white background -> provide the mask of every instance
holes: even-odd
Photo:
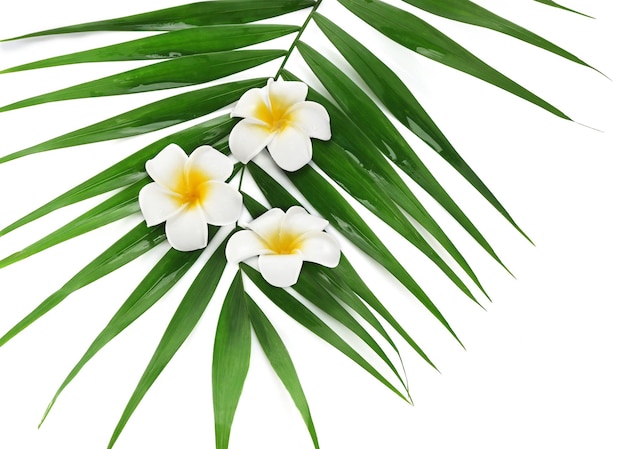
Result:
[[[596,17],[594,21],[527,0],[481,0],[481,4],[563,46],[607,75],[610,79],[507,37],[419,13],[490,63],[592,129],[557,118],[506,93],[413,54],[370,39],[371,45],[401,74],[459,151],[502,201],[537,245],[528,244],[448,167],[413,136],[406,136],[491,242],[517,279],[509,276],[478,249],[438,207],[431,207],[475,268],[494,301],[482,300],[486,313],[458,292],[434,269],[387,231],[384,236],[450,321],[467,348],[465,352],[404,291],[374,268],[366,273],[375,290],[442,370],[437,374],[401,343],[415,406],[405,404],[350,361],[268,307],[293,356],[310,403],[323,449],[423,448],[434,449],[465,448],[626,448],[626,404],[624,254],[626,250],[624,200],[626,72],[623,67],[625,34],[621,25],[620,1],[611,0],[569,0],[567,5]],[[163,247],[79,292],[0,349],[0,449],[103,448],[171,316],[198,267],[177,288],[97,356],[69,386],[40,431],[36,424],[55,390],[89,344],[141,278],[167,248]],[[210,365],[213,334],[224,284],[197,328],[140,405],[115,447],[119,449],[183,447],[189,449],[213,447]],[[171,130],[153,135],[56,151],[0,165],[0,228]],[[135,216],[66,243],[0,271],[0,334],[6,331],[55,289],[141,219]],[[233,429],[231,449],[312,447],[299,416],[257,347]],[[163,91],[120,98],[71,101],[0,114],[1,154],[13,152],[170,94]],[[175,5],[172,0],[90,2],[27,0],[1,3],[0,37]],[[144,64],[106,63],[0,75],[0,100],[3,104]],[[92,36],[57,37],[0,44],[1,69],[45,57],[126,40],[133,35],[100,33]],[[0,239],[0,258],[19,249],[98,203],[83,202]],[[329,16],[347,18],[333,0],[326,0],[319,11]],[[341,22],[355,35],[368,42],[368,30],[357,22]],[[306,41],[329,48],[312,27],[305,35]],[[259,73],[272,76],[278,65],[269,63]],[[305,74],[296,57],[288,67]],[[298,13],[287,18],[297,24],[304,18]]]

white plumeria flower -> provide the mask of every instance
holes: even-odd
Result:
[[[312,149],[311,138],[329,140],[331,136],[329,115],[323,106],[315,102],[305,101],[309,88],[305,83],[279,80],[275,81],[270,78],[264,88],[254,88],[244,93],[231,113],[231,117],[244,117],[233,129],[229,137],[229,146],[234,156],[243,163],[247,163],[267,146],[269,153],[280,168],[287,171],[296,171],[308,163],[312,157]]]
[[[322,230],[329,224],[326,220],[309,214],[302,207],[293,206],[286,213],[277,208],[271,209],[245,226],[249,229],[239,231],[232,236],[226,246],[227,261],[237,263],[258,255],[258,266],[261,274],[269,284],[278,287],[288,287],[296,283],[300,273],[303,262],[312,262],[332,268],[338,265],[340,257],[340,249],[338,241],[332,236]]]
[[[172,247],[181,251],[191,251],[206,247],[208,243],[208,224],[219,226],[234,224],[240,217],[243,203],[241,194],[234,188],[224,182],[233,172],[233,163],[228,157],[209,146],[199,146],[189,157],[178,145],[170,144],[152,159],[146,162],[146,171],[155,182],[146,185],[139,193],[139,205],[148,226],[153,226],[165,222],[165,229],[167,238]]]

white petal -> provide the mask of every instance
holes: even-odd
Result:
[[[261,255],[258,261],[261,274],[268,283],[276,287],[288,287],[296,283],[302,267],[303,259],[299,254],[291,254],[289,255]]]
[[[328,141],[331,137],[330,120],[328,113],[324,107],[318,103],[306,101],[294,105],[288,112],[294,121],[295,125],[303,131],[310,137]]]
[[[261,239],[252,231],[246,230],[236,232],[227,243],[225,252],[228,262],[237,263],[258,255],[264,254],[268,254],[270,251],[263,243]]]
[[[186,162],[188,158],[186,153],[178,146],[174,144],[170,144],[154,157],[146,162],[146,171],[152,179],[162,186],[174,191],[177,186],[184,169]]]
[[[312,262],[329,267],[333,268],[337,266],[339,262],[341,253],[338,241],[332,236],[324,232],[313,232],[303,237],[301,245],[300,252],[302,255],[304,261]]]
[[[259,124],[257,120],[244,119],[235,125],[229,136],[229,147],[236,159],[246,164],[263,149],[274,138],[275,133],[271,132],[267,126]]]
[[[208,243],[208,227],[202,209],[198,207],[188,207],[167,220],[165,228],[168,241],[174,249],[181,251],[192,251],[206,247]]]
[[[273,105],[279,105],[286,109],[292,105],[304,101],[308,92],[308,87],[304,82],[278,80],[274,82],[268,82],[268,92],[270,103]]]
[[[274,139],[268,143],[268,149],[270,154],[278,166],[284,170],[292,172],[301,168],[311,160],[312,156],[312,146],[310,138],[296,127],[287,127],[282,132],[278,133]]]
[[[163,222],[174,215],[183,208],[174,195],[164,188],[153,182],[143,187],[139,193],[138,200],[141,211],[148,226],[153,226]]]
[[[256,233],[263,239],[267,240],[282,228],[285,214],[280,208],[274,208],[269,210],[245,226]]]
[[[230,158],[208,145],[197,147],[190,155],[185,166],[186,172],[193,168],[198,170],[207,175],[207,178],[213,181],[225,181],[231,174],[233,170],[233,163]]]
[[[232,186],[222,182],[210,181],[207,195],[202,205],[206,217],[206,221],[211,225],[222,226],[233,224],[240,218],[242,211],[243,204],[242,195]]]
[[[310,232],[320,232],[328,225],[328,221],[320,217],[309,214],[306,210],[299,206],[292,206],[286,213],[283,229],[295,235],[301,235]]]
[[[254,88],[245,92],[239,100],[231,113],[231,117],[241,117],[246,118],[254,116],[257,109],[261,103],[265,103],[267,106],[267,87],[261,88]]]

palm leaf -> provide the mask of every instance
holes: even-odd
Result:
[[[505,34],[584,67],[591,67],[569,51],[468,0],[405,0],[408,11],[379,0],[337,0],[347,11],[336,19],[319,8],[323,0],[215,0],[182,5],[141,14],[29,33],[7,40],[96,31],[134,31],[138,39],[4,68],[0,74],[91,62],[160,61],[2,106],[0,112],[73,99],[121,95],[199,86],[183,93],[173,90],[171,96],[12,153],[0,156],[0,164],[30,155],[70,147],[142,135],[204,117],[204,121],[155,141],[1,229],[0,237],[63,208],[108,192],[111,196],[47,236],[0,260],[0,269],[139,211],[136,194],[149,181],[144,164],[169,143],[176,143],[188,153],[206,143],[228,155],[228,136],[235,123],[226,110],[248,89],[262,86],[268,78],[299,79],[291,70],[292,56],[298,54],[327,92],[309,88],[308,99],[324,105],[331,116],[332,141],[314,143],[314,163],[277,181],[271,165],[237,164],[229,182],[238,175],[247,210],[254,218],[267,210],[243,181],[251,181],[270,206],[285,209],[298,203],[327,219],[334,230],[404,287],[457,341],[461,341],[429,294],[425,292],[412,268],[400,263],[395,253],[351,204],[354,199],[419,251],[469,298],[480,304],[473,288],[487,295],[476,273],[435,212],[427,209],[421,195],[429,195],[492,259],[504,266],[491,244],[404,137],[405,129],[417,136],[445,160],[517,231],[527,238],[507,210],[463,158],[421,104],[398,73],[350,33],[350,22],[361,20],[377,32],[374,38],[409,50],[507,91],[561,118],[571,120],[564,112],[488,64],[425,20],[411,13],[417,10]],[[213,401],[217,449],[226,449],[250,361],[252,329],[269,361],[302,416],[314,446],[320,448],[311,412],[285,343],[244,284],[244,276],[286,314],[348,357],[396,395],[411,403],[401,355],[393,337],[398,334],[428,365],[436,366],[385,305],[386,298],[377,297],[343,253],[336,269],[306,265],[292,291],[272,287],[251,267],[241,266],[226,294],[217,325],[213,359]],[[121,416],[109,442],[112,448],[142,399],[203,316],[225,272],[224,240],[213,252],[183,298]],[[170,249],[139,284],[62,382],[44,415],[90,359],[174,287],[203,253],[184,254]],[[0,338],[0,347],[77,290],[123,266],[165,240],[163,226],[149,228],[142,223],[111,246]],[[308,41],[304,31],[317,25],[333,46]],[[284,14],[304,10],[297,24],[278,24]],[[329,315],[347,336],[340,335],[323,320]],[[254,68],[261,78],[249,78],[243,71]],[[348,65],[332,63],[337,51]],[[552,1],[535,0],[557,8],[570,10]],[[145,37],[143,31],[162,32]],[[272,24],[258,22],[270,18]]]
[[[227,51],[263,42],[298,31],[298,27],[282,25],[218,25],[185,29],[165,34],[161,34],[96,49],[60,56],[6,69],[0,73],[7,73],[80,63],[114,61],[149,60],[169,59],[202,54]]]

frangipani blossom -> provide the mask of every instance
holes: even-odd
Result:
[[[288,287],[296,283],[302,267],[303,262],[312,262],[332,268],[338,265],[340,257],[340,249],[339,244],[335,238],[322,230],[329,224],[326,220],[309,214],[302,208],[298,206],[293,206],[286,213],[277,208],[271,209],[245,226],[249,229],[239,231],[232,236],[226,246],[227,261],[237,263],[258,255],[259,271],[268,283],[277,287]]]
[[[281,169],[288,171],[296,171],[308,163],[312,157],[312,149],[311,138],[329,140],[331,136],[329,115],[323,106],[315,102],[305,101],[308,91],[308,86],[301,82],[274,80],[270,78],[264,88],[254,88],[244,93],[231,113],[231,117],[244,117],[233,129],[229,137],[229,146],[234,156],[243,163],[247,163],[266,147],[274,160]]]
[[[233,172],[233,163],[228,157],[209,146],[201,146],[194,150],[189,157],[178,145],[170,144],[152,159],[146,162],[146,171],[155,182],[146,185],[139,193],[139,205],[148,226],[153,226],[165,221],[165,229],[167,238],[172,247],[181,251],[191,251],[206,247],[208,243],[208,224],[219,226],[234,224],[240,217],[243,203],[241,194],[234,188],[224,182]]]

